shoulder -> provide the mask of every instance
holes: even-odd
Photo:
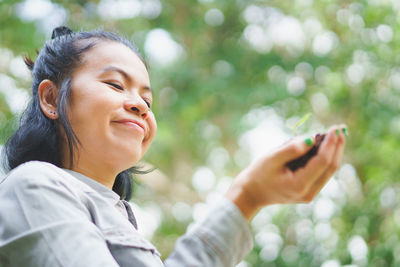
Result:
[[[34,180],[43,180],[43,178],[51,178],[56,179],[60,174],[61,169],[54,165],[46,162],[36,161],[31,161],[20,165],[8,173],[1,182],[3,183],[10,180],[16,180],[14,179],[23,180],[28,179],[29,181]]]
[[[86,194],[82,189],[79,181],[62,169],[50,163],[37,161],[33,161],[22,164],[8,173],[8,174],[0,183],[0,198],[7,203],[0,203],[0,210],[4,207],[9,207],[8,210],[21,208],[25,210],[30,210],[32,206],[38,207],[42,210],[50,211],[54,213],[58,210],[64,210],[64,211],[80,209],[81,210],[86,210]]]
[[[66,172],[62,169],[50,163],[38,161],[30,161],[22,164],[9,172],[0,182],[0,190],[9,187],[30,187],[34,186],[37,187],[49,185],[61,185],[64,187],[76,187],[75,184],[77,181]]]

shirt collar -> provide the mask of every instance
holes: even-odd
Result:
[[[67,172],[79,180],[84,183],[104,197],[110,200],[114,205],[120,200],[120,196],[116,193],[107,187],[91,178],[84,175],[80,173],[67,169],[62,169]]]

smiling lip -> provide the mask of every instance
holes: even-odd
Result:
[[[136,120],[127,119],[123,119],[121,120],[115,121],[113,122],[119,123],[132,128],[136,128],[136,129],[140,128],[140,129],[144,134],[145,132],[145,126],[143,124]]]

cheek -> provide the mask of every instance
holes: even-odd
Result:
[[[150,123],[152,129],[153,137],[156,133],[157,129],[157,123],[153,112],[151,112],[149,118],[151,122]]]
[[[104,106],[99,103],[92,103],[83,101],[78,105],[76,105],[73,109],[71,113],[71,124],[75,124],[79,129],[73,129],[78,131],[89,128],[89,129],[95,126],[99,126],[103,124],[102,122],[105,121],[106,115],[104,112]]]
[[[148,118],[146,120],[148,124],[149,128],[149,134],[147,138],[146,143],[148,143],[150,144],[154,138],[157,130],[157,125],[155,117],[153,112],[150,112]]]
[[[109,94],[105,93],[106,94],[77,94],[72,103],[69,114],[70,121],[74,131],[79,135],[89,135],[93,137],[93,132],[105,132],[106,128],[109,124],[110,116],[117,106],[113,96]]]

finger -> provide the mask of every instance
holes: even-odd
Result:
[[[334,155],[332,164],[331,165],[332,172],[335,172],[339,167],[344,153],[344,149],[346,144],[346,140],[347,128],[345,125],[341,125],[339,129],[339,134],[337,142],[336,150]]]
[[[295,175],[295,179],[301,188],[303,188],[303,193],[307,193],[312,186],[330,167],[333,161],[337,145],[338,138],[337,131],[339,127],[335,126],[330,128],[317,153],[307,164],[304,168],[296,171]]]
[[[295,138],[286,144],[285,144],[278,149],[274,154],[275,154],[275,159],[279,162],[286,163],[290,161],[300,157],[307,153],[312,147],[315,142],[313,137],[308,137],[302,136],[304,137],[299,137]]]
[[[331,167],[326,170],[323,174],[312,186],[309,192],[305,197],[305,200],[308,201],[312,200],[315,196],[317,194],[318,194],[323,187],[334,174],[337,170],[339,168],[340,164],[344,151],[346,140],[345,135],[342,130],[339,136],[336,149]],[[344,125],[341,129],[345,129]]]

